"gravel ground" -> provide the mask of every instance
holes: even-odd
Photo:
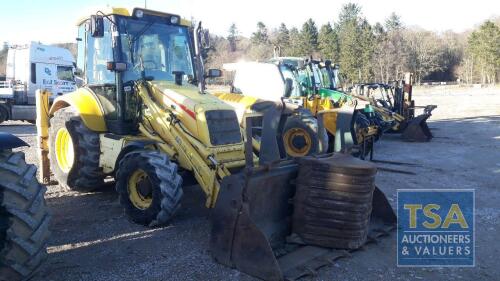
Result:
[[[381,172],[377,177],[377,184],[386,194],[395,208],[397,188],[474,188],[476,192],[476,268],[396,268],[396,237],[395,233],[378,244],[366,246],[366,250],[356,252],[352,258],[343,259],[333,266],[321,269],[316,277],[311,277],[304,280],[495,280],[500,276],[497,258],[500,248],[497,240],[500,229],[499,192],[500,172],[500,88],[470,89],[443,87],[445,88],[418,89],[414,92],[417,104],[435,104],[439,105],[428,123],[435,136],[431,143],[404,143],[395,135],[388,135],[376,145],[375,159],[379,159],[417,163],[422,167],[411,168],[417,175],[409,175]],[[255,280],[247,275],[220,265],[213,261],[208,252],[209,226],[209,211],[203,207],[203,195],[197,186],[186,187],[182,209],[168,227],[151,229],[135,225],[126,219],[118,203],[112,184],[97,193],[79,193],[63,191],[58,185],[48,186],[46,197],[53,214],[52,229],[53,234],[48,247],[49,256],[32,281],[65,280]],[[23,149],[26,153],[27,161],[36,164],[35,143],[35,127],[24,122],[6,122],[0,126],[0,130],[15,134],[29,143],[32,147]],[[407,167],[395,167],[399,169],[411,169]]]

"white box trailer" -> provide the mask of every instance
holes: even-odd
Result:
[[[53,99],[58,95],[62,95],[76,90],[76,85],[74,75],[74,71],[75,59],[69,50],[60,47],[44,45],[36,42],[23,46],[16,46],[9,48],[7,57],[6,72],[6,81],[0,85],[0,123],[6,120],[20,120],[35,121],[35,94],[36,90],[41,89],[49,90],[52,94],[51,99]]]

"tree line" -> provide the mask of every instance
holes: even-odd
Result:
[[[293,27],[289,28],[284,22],[279,27],[270,29],[262,22],[258,22],[255,30],[249,39],[240,35],[236,23],[230,26],[226,37],[212,36],[212,48],[209,53],[207,64],[212,67],[221,67],[223,63],[234,62],[242,59],[263,61],[272,57],[278,51],[280,56],[293,56],[329,59],[339,65],[348,82],[386,82],[402,79],[405,72],[414,72],[417,83],[424,81],[459,81],[465,83],[497,83],[500,78],[500,19],[486,21],[472,32],[457,33],[450,31],[438,33],[418,28],[405,27],[399,15],[393,13],[382,23],[370,24],[363,15],[361,6],[350,2],[341,8],[337,20],[318,27],[313,19],[308,19],[300,29]]]

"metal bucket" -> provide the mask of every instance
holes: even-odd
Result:
[[[240,174],[229,176],[222,181],[218,200],[211,216],[212,224],[210,243],[210,251],[214,258],[221,263],[258,278],[265,280],[293,280],[300,277],[311,274],[320,267],[327,265],[339,258],[349,255],[348,251],[337,249],[327,248],[309,245],[292,233],[291,223],[294,210],[293,199],[295,192],[295,181],[298,171],[298,163],[294,161],[284,161],[267,166],[248,169]],[[368,234],[368,240],[363,243],[368,243],[380,236],[385,235],[395,227],[396,217],[384,194],[375,186],[372,202],[372,210]]]
[[[428,114],[422,114],[410,120],[406,125],[401,136],[404,141],[415,142],[427,142],[431,140],[433,136],[428,126],[426,120],[432,115]]]

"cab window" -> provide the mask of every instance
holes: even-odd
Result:
[[[85,71],[88,85],[100,85],[115,84],[115,73],[107,69],[107,62],[113,61],[112,36],[111,25],[108,19],[104,19],[104,37],[92,37],[88,31],[86,38],[87,42],[86,69]]]

